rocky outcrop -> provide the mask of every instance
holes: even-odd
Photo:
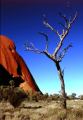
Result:
[[[22,57],[17,53],[15,45],[13,41],[6,37],[2,35],[0,35],[0,78],[5,79],[5,83],[6,82],[6,78],[9,76],[13,77],[14,78],[20,78],[24,81],[18,85],[26,91],[32,90],[33,91],[40,91],[30,71],[26,65]],[[5,76],[7,77],[2,77],[4,76],[4,72],[1,71],[4,71],[5,70],[6,71]],[[3,70],[1,70],[2,68]]]

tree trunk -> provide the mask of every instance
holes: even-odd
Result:
[[[61,104],[62,108],[66,109],[66,99],[65,86],[63,74],[60,66],[59,62],[55,62],[58,73],[61,84],[61,89],[62,99],[62,103]]]

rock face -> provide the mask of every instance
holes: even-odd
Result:
[[[8,38],[4,36],[0,35],[0,79],[4,80],[2,79],[4,79],[6,83],[7,76],[9,78],[10,75],[12,78],[20,78],[24,81],[18,85],[26,91],[32,90],[33,91],[40,91],[36,83],[35,84],[35,79],[34,81],[33,77],[30,72],[24,61],[21,56],[17,53],[15,45],[13,41]]]

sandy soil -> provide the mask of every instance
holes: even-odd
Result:
[[[46,102],[48,101],[33,102],[23,101],[19,107],[18,108],[14,108],[9,102],[2,101],[1,103],[0,101],[0,120],[78,120],[78,119],[66,119],[64,116],[66,115],[66,111],[65,110],[61,110],[60,105],[60,103],[55,101]],[[72,101],[67,101],[68,108],[75,109],[83,109],[83,101],[79,100],[79,101],[70,100]],[[80,120],[83,120],[82,115],[79,119]],[[60,113],[59,111],[60,109]]]

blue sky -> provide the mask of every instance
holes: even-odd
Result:
[[[17,0],[19,1],[13,0],[6,0],[1,0],[2,4],[0,15],[1,17],[1,26],[0,33],[7,36],[15,42],[18,53],[22,56],[29,68],[35,80],[42,92],[47,93],[45,92],[52,93],[58,93],[60,90],[60,84],[56,69],[56,67],[53,62],[49,60],[46,56],[24,51],[24,45],[27,41],[28,39],[31,43],[32,41],[36,47],[40,49],[44,49],[45,45],[45,41],[43,37],[39,35],[38,34],[39,30],[47,33],[49,37],[49,52],[51,52],[51,54],[56,46],[56,45],[59,40],[55,33],[54,33],[46,28],[42,23],[43,17],[41,16],[45,13],[47,17],[50,24],[60,31],[62,30],[61,26],[57,23],[60,21],[64,21],[59,17],[58,13],[61,12],[67,15],[67,17],[70,17],[70,15],[74,15],[77,10],[78,12],[78,17],[72,27],[69,34],[65,40],[64,43],[64,47],[65,47],[70,43],[74,44],[73,45],[73,46],[68,52],[64,58],[61,64],[62,69],[64,69],[64,75],[65,79],[66,91],[69,95],[70,94],[74,92],[78,94],[83,94],[83,12],[82,14],[83,8],[83,4],[82,0],[71,0],[55,0],[57,1],[51,0],[47,1],[41,0],[43,1],[34,0],[28,1],[30,0]]]

